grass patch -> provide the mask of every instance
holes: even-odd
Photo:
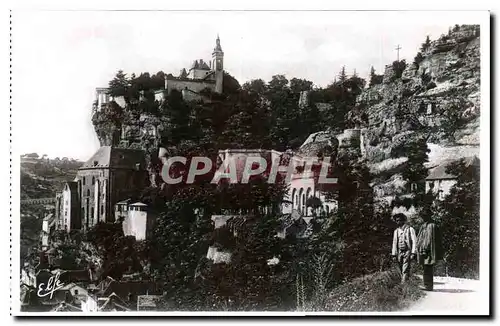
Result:
[[[324,310],[329,311],[347,311],[351,312],[372,311],[396,311],[404,309],[424,295],[419,288],[420,282],[418,278],[414,277],[402,285],[400,272],[394,268],[387,271],[375,273],[358,278],[339,286],[333,290],[326,300]]]

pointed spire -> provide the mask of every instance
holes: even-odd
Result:
[[[220,43],[220,38],[218,33],[217,32],[216,47],[214,48],[214,52],[222,52],[222,49]]]

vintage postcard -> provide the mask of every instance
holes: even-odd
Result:
[[[490,171],[490,16],[488,12],[374,11],[46,11],[12,10],[12,81],[12,313],[17,316],[51,316],[250,315],[490,315],[489,239]]]

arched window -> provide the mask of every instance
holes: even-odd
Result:
[[[298,210],[301,211],[302,211],[302,207],[304,203],[303,202],[303,190],[304,192],[303,188],[300,188],[298,196],[297,207]]]
[[[87,189],[87,196],[90,196],[90,189]]]
[[[92,185],[96,184],[95,183],[95,178],[96,177],[92,176]]]
[[[296,190],[295,187],[292,191],[292,197],[291,195],[292,203],[292,209],[295,208],[296,202]]]
[[[82,179],[83,186],[84,185],[86,185],[86,179],[85,175]]]

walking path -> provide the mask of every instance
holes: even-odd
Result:
[[[480,281],[476,280],[465,279],[446,277],[434,277],[434,291],[426,291],[424,297],[419,300],[406,311],[412,314],[456,314],[475,315],[479,314],[483,315],[489,313],[489,290]]]

